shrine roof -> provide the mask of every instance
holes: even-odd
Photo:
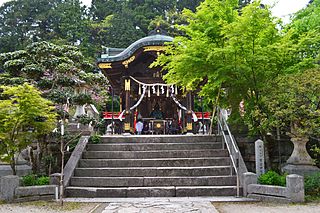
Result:
[[[147,46],[162,45],[166,42],[170,42],[173,41],[173,38],[169,36],[158,34],[154,34],[156,35],[151,35],[140,39],[131,44],[131,45],[118,54],[116,55],[111,56],[106,54],[105,55],[101,55],[101,58],[98,58],[97,61],[98,63],[109,62],[113,62],[125,60],[135,53],[139,48]]]

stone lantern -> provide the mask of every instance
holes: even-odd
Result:
[[[74,94],[77,96],[81,95],[82,94],[88,94],[88,86],[85,81],[77,80],[77,85],[74,90]],[[86,103],[80,101],[80,102],[75,103],[76,108],[75,113],[73,117],[75,120],[78,117],[86,114],[85,109],[85,105]]]
[[[291,174],[307,175],[312,173],[319,172],[320,170],[317,166],[316,168],[314,161],[307,152],[306,145],[309,140],[310,139],[306,136],[300,134],[296,131],[295,126],[291,127],[291,134],[288,135],[291,137],[291,141],[294,145],[294,149],[290,157],[287,161],[287,163],[282,169],[282,171]]]

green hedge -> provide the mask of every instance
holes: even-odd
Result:
[[[258,182],[261,184],[268,185],[285,186],[286,186],[286,174],[282,175],[280,175],[274,171],[271,171],[271,170],[266,173],[261,175],[258,179]]]
[[[320,197],[320,172],[319,172],[304,177],[305,193],[307,195],[313,197]],[[281,175],[273,171],[268,171],[268,172],[262,175],[257,179],[260,184],[269,185],[286,186],[286,175],[288,174]]]
[[[90,135],[89,142],[90,143],[96,144],[101,143],[101,136],[99,135],[92,135],[91,137]]]
[[[22,184],[23,186],[27,186],[44,185],[49,185],[49,177],[47,176],[39,176],[34,174],[30,174],[30,175],[23,176],[22,179]]]
[[[320,197],[320,172],[307,176],[305,176],[305,181],[304,179],[305,187],[305,194],[307,195]]]

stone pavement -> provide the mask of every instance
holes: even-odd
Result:
[[[65,201],[68,202],[86,202],[103,203],[99,206],[91,213],[216,213],[218,212],[215,208],[210,202],[251,202],[255,200],[246,198],[226,197],[220,196],[218,197],[178,197],[156,198],[150,198],[152,197],[144,198],[66,198]]]
[[[218,213],[214,207],[210,202],[201,202],[171,201],[160,201],[155,200],[155,201],[134,202],[122,203],[111,203],[105,207],[102,213]]]

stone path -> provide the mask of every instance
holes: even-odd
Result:
[[[127,202],[111,203],[106,206],[102,213],[136,213],[219,213],[210,202],[203,202],[195,201],[191,202],[181,201],[164,201],[156,200],[154,201],[132,202]]]
[[[67,202],[96,203],[102,203],[99,207],[95,209],[92,213],[216,213],[218,212],[211,202],[251,202],[255,200],[247,198],[240,198],[229,196],[226,197],[220,196],[218,197],[170,197],[158,198],[154,197],[134,198],[66,198],[65,201]]]

